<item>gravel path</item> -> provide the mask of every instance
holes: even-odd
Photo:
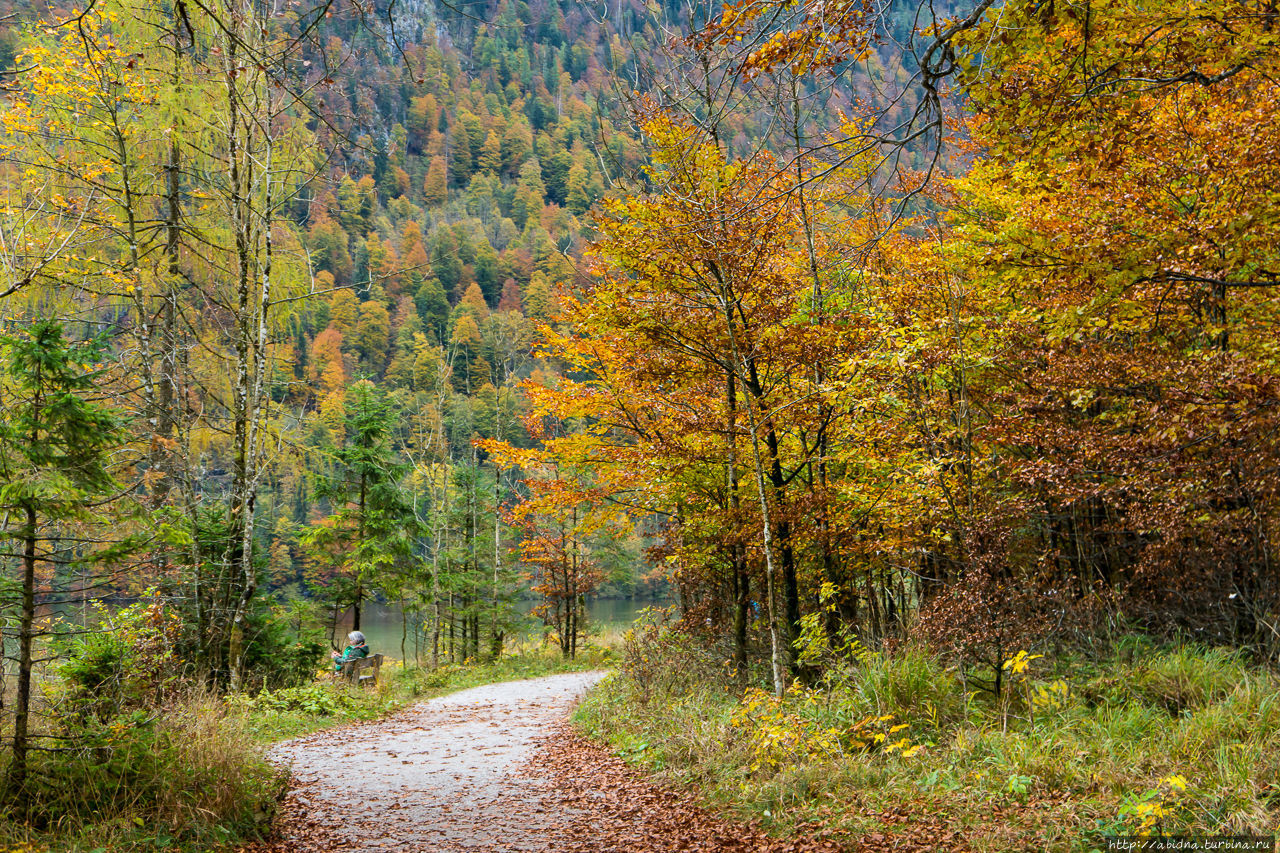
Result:
[[[549,809],[543,804],[551,785],[545,775],[529,768],[536,742],[564,718],[575,700],[605,675],[601,672],[588,672],[488,685],[419,703],[383,721],[315,734],[278,745],[270,754],[271,760],[288,766],[296,777],[283,806],[278,849],[309,853],[332,850],[419,853],[453,853],[459,851],[547,851],[563,849],[574,809]]]
[[[419,703],[386,719],[319,733],[277,745],[270,759],[292,770],[293,779],[269,841],[243,848],[242,853],[520,853],[838,853],[849,848],[828,837],[773,839],[754,823],[743,824],[708,812],[692,793],[670,790],[654,783],[603,746],[577,735],[567,721],[569,708],[605,674],[591,671],[484,686]],[[899,837],[886,844],[857,845],[858,851],[910,851],[914,853],[963,849],[938,837],[917,845]]]

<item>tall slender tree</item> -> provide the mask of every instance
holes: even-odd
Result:
[[[420,526],[411,497],[404,482],[409,467],[400,462],[391,441],[394,416],[386,396],[366,379],[355,384],[348,394],[345,440],[333,453],[334,471],[317,486],[316,497],[330,502],[333,512],[304,535],[310,546],[341,554],[342,572],[335,576],[335,586],[328,591],[334,601],[352,609],[354,628],[360,629],[363,606],[378,585],[379,577],[411,557]]]

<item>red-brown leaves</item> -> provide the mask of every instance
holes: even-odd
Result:
[[[831,840],[771,838],[756,825],[736,823],[708,812],[691,794],[664,789],[647,780],[605,748],[578,735],[565,726],[545,742],[533,765],[534,770],[553,780],[552,790],[545,801],[550,809],[571,808],[581,810],[582,816],[570,826],[563,853],[672,853],[694,851],[733,853],[834,853],[847,848]]]

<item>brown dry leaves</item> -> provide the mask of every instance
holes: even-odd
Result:
[[[716,815],[699,805],[694,795],[657,786],[603,746],[584,738],[564,723],[542,745],[529,770],[552,779],[552,792],[544,799],[549,808],[578,810],[583,817],[570,823],[568,836],[557,849],[566,853],[676,853],[699,851],[767,853],[834,853],[838,851],[926,853],[967,850],[964,840],[939,817],[906,807],[871,816],[886,829],[856,841],[837,838],[830,829],[814,828],[808,836],[786,839],[772,838],[757,823],[741,824]]]
[[[494,798],[506,821],[525,827],[522,839],[503,839],[502,830],[460,804],[435,803],[440,810],[428,827],[411,827],[383,821],[360,821],[360,798],[350,801],[350,820],[345,823],[330,810],[316,807],[336,794],[331,787],[294,779],[282,804],[269,840],[242,848],[241,853],[336,853],[360,849],[504,851],[518,850],[574,853],[836,853],[843,851],[922,853],[939,850],[962,851],[969,848],[954,824],[918,802],[864,815],[864,825],[877,825],[880,829],[857,840],[839,835],[831,827],[812,826],[800,837],[781,839],[769,836],[757,822],[743,823],[716,814],[699,804],[694,793],[663,788],[599,744],[582,737],[565,721],[538,743],[532,760],[509,778],[492,780],[493,790],[472,792]],[[823,823],[838,824],[857,804],[835,804]],[[412,830],[403,839],[392,838],[401,830]]]
[[[334,835],[330,826],[307,807],[306,786],[300,785],[295,777],[290,780],[288,795],[281,800],[280,808],[272,825],[268,840],[250,844],[239,849],[238,853],[338,853],[345,848]]]

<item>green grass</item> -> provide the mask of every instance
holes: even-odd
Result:
[[[828,827],[850,842],[873,833],[911,836],[933,815],[978,851],[1039,850],[1088,851],[1103,845],[1102,835],[1131,832],[1273,834],[1280,823],[1280,677],[1222,649],[1139,647],[1101,661],[1038,659],[1001,699],[967,689],[956,671],[919,649],[864,657],[813,690],[796,686],[781,705],[764,693],[740,694],[714,665],[699,668],[684,639],[672,637],[624,653],[624,667],[585,700],[574,719],[590,734],[610,742],[620,754],[679,784],[697,787],[713,805],[763,822],[781,833]],[[889,812],[899,806],[915,816],[904,823]],[[651,669],[669,665],[679,672],[665,677]]]
[[[249,696],[234,697],[230,703],[243,714],[247,728],[256,742],[268,744],[347,723],[372,720],[392,713],[410,703],[486,684],[544,676],[558,673],[606,668],[612,665],[614,653],[610,646],[589,645],[573,660],[567,660],[554,648],[539,644],[526,644],[514,648],[496,660],[476,663],[444,664],[434,670],[403,666],[399,661],[389,660],[382,666],[380,682],[376,688],[355,688],[322,676],[314,683],[301,687]]]

